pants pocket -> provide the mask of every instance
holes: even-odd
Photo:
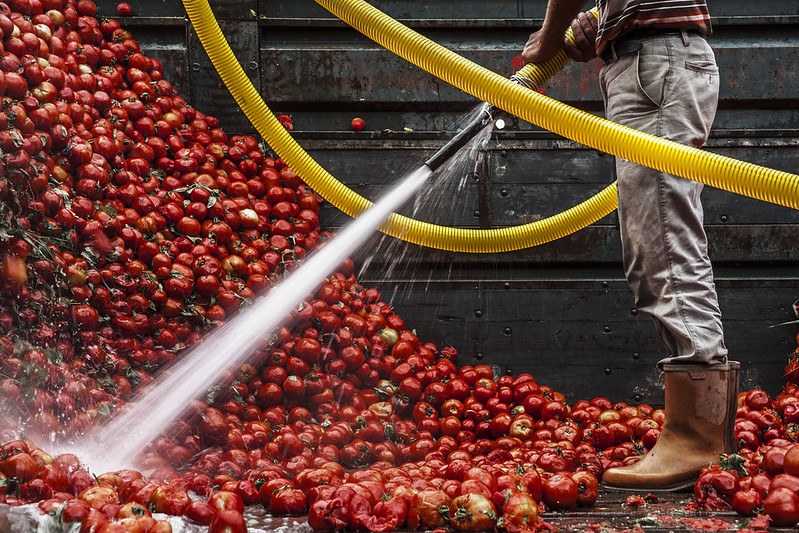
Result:
[[[718,79],[719,73],[716,62],[712,60],[702,59],[697,59],[693,60],[685,60],[685,69],[697,77],[705,79],[709,87]]]
[[[701,73],[706,74],[713,74],[718,75],[718,68],[715,61],[705,59],[701,60],[685,60],[685,68],[692,71]]]
[[[661,107],[664,103],[669,80],[670,66],[668,58],[658,54],[643,53],[643,50],[637,54],[637,66],[638,86],[643,96],[647,98],[654,106]]]

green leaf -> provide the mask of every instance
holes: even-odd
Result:
[[[113,217],[117,216],[117,211],[113,206],[107,205],[103,205],[96,208],[100,211],[106,212],[109,216]]]
[[[88,262],[91,267],[96,267],[97,263],[101,256],[92,246],[86,246],[80,255]]]

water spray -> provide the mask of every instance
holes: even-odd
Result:
[[[430,158],[424,164],[433,171],[438,169],[488,126],[492,125],[496,129],[503,129],[505,125],[505,121],[501,118],[495,121],[494,117],[499,110],[490,104],[484,102],[477,116],[446,144],[441,148]]]

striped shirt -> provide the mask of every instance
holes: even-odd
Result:
[[[706,37],[710,35],[712,31],[711,22],[706,0],[596,0],[599,15],[596,45],[597,54],[601,54],[607,45],[622,34],[633,30],[654,28],[677,29],[690,29],[697,30]]]

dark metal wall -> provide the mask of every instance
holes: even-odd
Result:
[[[459,348],[464,362],[488,362],[514,372],[527,371],[574,398],[601,395],[625,401],[662,401],[653,364],[664,355],[649,318],[636,313],[622,273],[616,216],[612,214],[590,227],[554,243],[514,253],[473,255],[438,252],[376,238],[359,252],[363,282],[378,287],[422,338]],[[212,6],[233,49],[272,110],[294,116],[297,140],[330,172],[366,196],[377,197],[406,172],[435,151],[476,103],[475,99],[398,58],[335,19],[311,0],[212,0]],[[779,389],[786,355],[795,348],[795,326],[770,327],[793,318],[790,305],[799,295],[799,212],[708,188],[704,194],[706,223],[730,354],[743,362],[744,387],[762,386],[773,392]],[[799,157],[799,3],[774,0],[719,0],[711,3],[715,31],[711,41],[721,70],[721,102],[708,150],[781,170],[797,172]],[[437,206],[422,209],[419,216],[429,221],[465,227],[509,226],[553,215],[598,192],[613,180],[613,158],[518,121],[490,140],[478,177],[468,165],[464,188],[439,183],[421,196],[440,200]],[[375,0],[371,3],[436,41],[503,75],[512,74],[511,62],[543,17],[546,0],[398,0]],[[132,0],[136,16],[122,20],[150,54],[164,61],[166,74],[197,108],[219,117],[228,132],[252,132],[252,128],[220,82],[187,22],[179,1]],[[547,85],[547,95],[601,115],[601,98],[596,82],[600,64],[571,64]],[[327,205],[322,221],[331,230],[346,223],[348,217]],[[366,132],[353,133],[348,125],[355,115],[366,119]],[[100,13],[113,15],[116,1],[99,0]]]

